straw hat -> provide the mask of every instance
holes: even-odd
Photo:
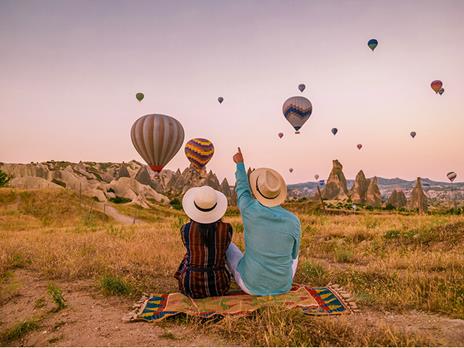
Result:
[[[258,201],[265,206],[270,207],[278,206],[285,201],[287,194],[287,186],[282,176],[275,170],[267,168],[259,168],[250,173],[249,180],[251,190]]]
[[[203,186],[199,187],[195,187],[190,189],[184,194],[182,202],[183,208],[189,218],[196,222],[206,224],[215,222],[221,219],[227,210],[228,204],[226,196],[222,193],[208,186]]]

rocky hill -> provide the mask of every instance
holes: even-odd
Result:
[[[131,202],[147,207],[152,202],[167,204],[171,199],[182,196],[189,188],[204,185],[208,185],[224,193],[227,197],[230,203],[234,204],[234,193],[225,178],[221,183],[212,171],[199,173],[191,168],[187,168],[183,171],[164,170],[158,174],[152,171],[142,164],[136,161],[131,161],[127,163],[107,163],[85,162],[74,163],[62,161],[48,161],[43,163],[13,164],[0,163],[0,169],[12,177],[9,186],[28,189],[51,188],[67,188],[84,195],[92,197],[101,202],[112,200]]]
[[[413,190],[416,185],[416,180],[412,181],[405,180],[398,178],[389,179],[378,177],[376,179],[376,185],[372,185],[371,192],[371,201],[367,203],[369,185],[373,178],[367,178],[362,170],[358,172],[355,180],[345,179],[343,172],[343,166],[339,161],[335,160],[330,175],[322,189],[324,198],[330,200],[350,200],[356,203],[375,205],[379,205],[377,204],[379,194],[382,203],[386,205],[390,197],[393,195],[394,206],[404,207],[403,196],[407,199],[412,199]],[[464,201],[464,183],[460,182],[451,183],[434,181],[426,178],[421,178],[421,184],[422,190],[427,197],[427,204],[435,206],[449,206],[451,197],[457,201]],[[288,186],[289,196],[294,199],[306,197],[308,198],[316,196],[318,183],[314,182],[307,182]]]

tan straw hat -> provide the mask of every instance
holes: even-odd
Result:
[[[185,193],[182,201],[183,209],[189,218],[196,222],[207,224],[215,222],[221,219],[227,210],[228,204],[226,196],[222,193],[208,186],[203,186],[199,187],[195,187],[190,189]]]
[[[284,202],[287,196],[287,186],[282,176],[275,170],[267,168],[259,168],[250,173],[249,181],[252,192],[258,201],[265,206],[270,207],[278,206]]]

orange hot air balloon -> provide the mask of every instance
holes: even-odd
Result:
[[[443,85],[442,81],[438,80],[433,80],[431,84],[431,88],[436,92],[434,93],[439,93],[439,92]]]

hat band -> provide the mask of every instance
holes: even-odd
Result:
[[[217,201],[211,208],[203,209],[205,208],[200,208],[196,203],[194,200],[194,206],[199,210],[203,212],[207,212],[211,211],[215,209],[217,205]]]
[[[267,196],[261,192],[258,186],[258,180],[256,180],[256,189],[260,195],[267,199],[271,199],[271,200],[276,198],[279,194],[278,192],[275,196],[271,197]]]

